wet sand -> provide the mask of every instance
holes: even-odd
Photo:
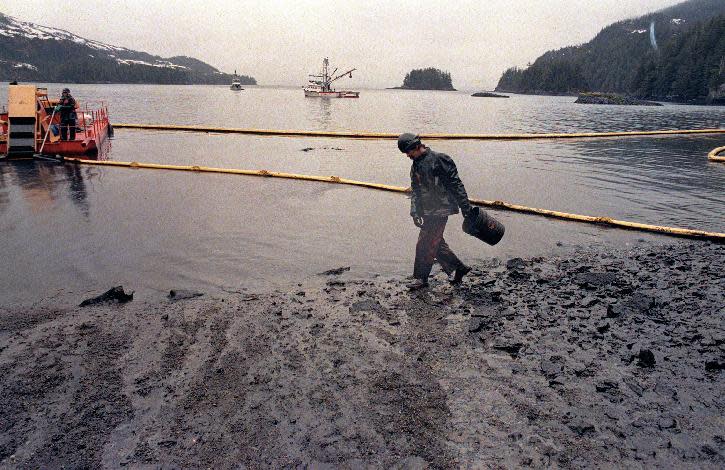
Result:
[[[429,290],[408,294],[403,279],[356,279],[354,270],[309,280],[290,292],[241,292],[220,296],[77,307],[84,298],[46,298],[28,306],[0,308],[0,468],[510,468],[523,466],[573,468],[609,467],[724,468],[725,452],[723,373],[725,358],[725,246],[702,242],[679,242],[662,248],[643,244],[617,252],[574,250],[563,257],[497,260],[477,264],[461,286],[451,287],[439,273]]]

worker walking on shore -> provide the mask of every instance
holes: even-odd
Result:
[[[459,207],[464,217],[469,215],[473,208],[469,201],[465,188],[459,177],[455,163],[448,155],[436,152],[422,144],[419,136],[409,133],[402,133],[398,139],[398,149],[413,161],[411,168],[411,216],[415,225],[420,228],[417,244],[413,274],[414,280],[407,286],[411,291],[428,287],[428,280],[434,261],[438,261],[449,276],[450,283],[460,283],[471,268],[463,263],[453,252],[443,238],[445,227],[449,216],[459,212]]]

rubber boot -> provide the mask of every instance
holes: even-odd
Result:
[[[471,267],[466,265],[462,265],[457,268],[451,276],[449,276],[449,282],[452,284],[461,284],[463,277],[471,271]]]
[[[409,289],[409,290],[414,291],[422,289],[429,287],[429,285],[427,281],[420,279],[415,279],[410,283],[405,286]]]

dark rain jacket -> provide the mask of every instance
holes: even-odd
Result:
[[[75,110],[76,106],[76,102],[74,98],[70,95],[66,97],[61,97],[61,98],[58,104],[60,107],[60,115],[61,121],[72,121],[76,119],[76,112]]]
[[[459,177],[455,163],[448,155],[439,153],[427,148],[426,153],[414,160],[411,169],[411,216],[428,217],[433,216],[438,217],[447,216],[458,213],[459,206],[465,214],[470,210],[471,206],[464,186]]]

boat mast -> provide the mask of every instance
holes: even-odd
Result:
[[[327,91],[325,92],[331,91],[331,86],[330,77],[328,73],[328,68],[329,62],[328,58],[324,58],[323,63],[323,91]]]
[[[309,77],[321,79],[319,80],[310,80],[310,83],[313,83],[321,87],[321,92],[332,92],[331,83],[345,76],[352,78],[352,72],[356,70],[355,68],[349,70],[333,77],[338,70],[336,67],[332,73],[329,72],[329,58],[323,58],[323,67],[321,73],[317,75],[310,74]]]

